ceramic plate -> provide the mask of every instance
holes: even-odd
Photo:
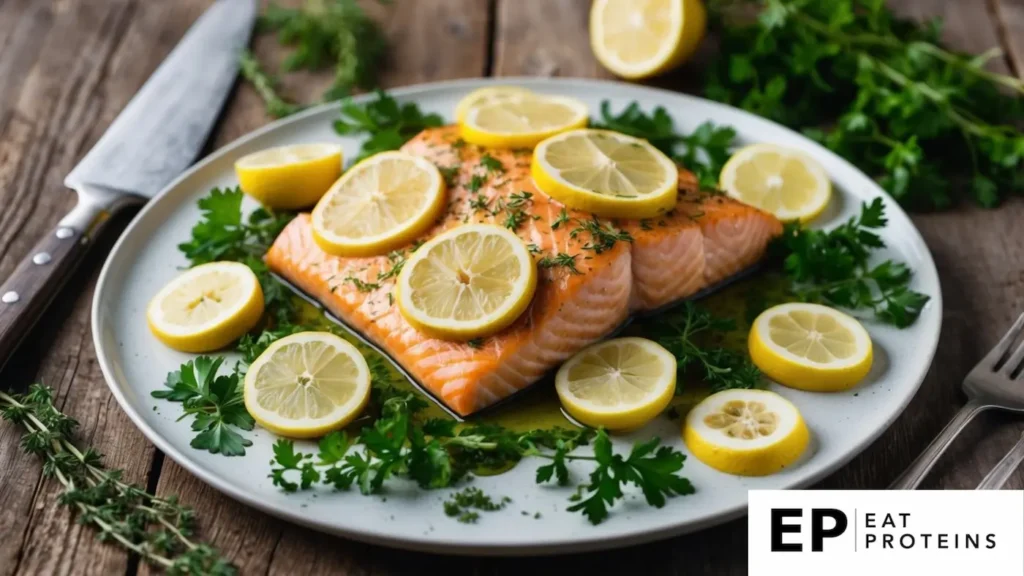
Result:
[[[189,237],[190,228],[200,217],[195,201],[215,186],[235,186],[233,161],[248,153],[273,146],[314,141],[341,141],[348,158],[358,153],[358,139],[337,137],[331,126],[339,111],[336,104],[318,107],[262,128],[217,151],[177,179],[145,207],[117,243],[103,269],[92,310],[93,335],[102,370],[116,399],[134,422],[159,449],[202,480],[235,499],[283,519],[342,536],[392,546],[437,552],[476,554],[539,554],[623,546],[705,528],[745,514],[749,489],[782,489],[809,486],[845,464],[877,438],[901,413],[920,386],[934,354],[940,330],[942,305],[936,269],[925,243],[904,212],[869,178],[839,157],[787,128],[731,107],[672,92],[608,81],[502,78],[500,84],[519,84],[540,92],[573,96],[586,102],[595,114],[602,100],[610,100],[616,111],[636,100],[646,109],[666,106],[682,130],[690,131],[706,120],[735,127],[742,143],[769,142],[800,148],[822,164],[836,185],[835,200],[817,224],[830,227],[858,212],[860,202],[884,196],[890,223],[884,232],[888,256],[905,260],[916,273],[913,288],[933,297],[917,322],[905,331],[868,323],[876,349],[875,366],[865,382],[847,393],[815,394],[776,388],[802,410],[814,438],[805,460],[778,474],[761,478],[740,478],[719,473],[689,457],[684,472],[698,490],[693,496],[671,498],[663,509],[649,508],[641,498],[627,498],[604,523],[593,527],[580,514],[565,512],[570,489],[537,486],[534,482],[535,463],[526,461],[507,474],[473,480],[487,493],[512,497],[509,510],[483,515],[478,524],[462,524],[444,516],[441,502],[451,491],[424,491],[397,482],[389,486],[386,498],[324,491],[284,494],[267,478],[273,436],[260,428],[247,435],[254,443],[245,456],[230,458],[189,448],[192,433],[187,422],[177,422],[181,406],[152,398],[150,392],[161,388],[166,374],[191,357],[162,346],[147,330],[144,314],[148,300],[187,263],[175,246]],[[392,90],[394,97],[450,118],[457,101],[469,91],[495,82],[471,79]],[[646,428],[643,435],[657,434],[684,450],[676,424],[665,419]],[[575,477],[583,478],[588,468],[580,467]],[[616,440],[627,449],[632,438]]]

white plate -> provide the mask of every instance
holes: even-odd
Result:
[[[640,499],[626,499],[602,525],[592,527],[580,514],[565,512],[570,489],[536,486],[533,478],[538,462],[526,461],[507,474],[473,480],[488,494],[510,496],[514,501],[506,511],[483,515],[476,525],[461,524],[443,515],[441,503],[450,491],[423,492],[410,485],[395,484],[384,497],[322,491],[284,494],[267,477],[274,436],[260,429],[246,435],[255,442],[244,457],[230,458],[192,449],[188,444],[193,435],[187,422],[177,422],[181,405],[154,399],[149,393],[161,388],[166,374],[191,357],[163,347],[148,331],[143,315],[148,300],[187,263],[175,246],[189,237],[189,229],[200,217],[195,201],[212,187],[236,185],[232,163],[244,154],[272,146],[313,141],[341,141],[349,158],[357,154],[358,140],[336,136],[331,123],[338,115],[338,105],[321,106],[260,129],[215,152],[179,178],[147,205],[117,243],[104,267],[94,301],[92,326],[99,363],[115,397],[134,422],[158,448],[198,477],[229,496],[275,516],[316,529],[374,543],[437,552],[477,554],[539,554],[621,546],[697,530],[744,515],[749,489],[780,489],[807,486],[833,472],[863,450],[895,420],[919,388],[935,351],[941,323],[941,296],[935,266],[923,240],[903,211],[871,180],[841,158],[792,131],[751,114],[691,96],[627,84],[589,80],[503,78],[496,82],[475,79],[392,90],[394,96],[450,118],[459,98],[475,88],[494,83],[523,85],[540,92],[573,96],[587,102],[595,116],[602,99],[610,99],[616,111],[635,100],[647,111],[658,105],[668,108],[681,130],[691,130],[706,120],[735,127],[742,142],[772,142],[801,148],[822,164],[836,185],[836,200],[818,223],[830,227],[856,213],[861,201],[884,195],[889,223],[884,233],[889,255],[905,260],[916,273],[913,288],[933,297],[916,323],[905,331],[872,324],[868,326],[877,350],[875,365],[867,381],[848,393],[816,394],[777,389],[801,409],[814,435],[810,455],[799,464],[767,478],[739,478],[718,473],[689,457],[684,471],[698,489],[694,496],[672,498],[663,509],[651,509]],[[667,421],[645,429],[682,447],[677,426]],[[589,469],[580,466],[575,476],[582,479]],[[628,447],[630,438],[617,443]]]

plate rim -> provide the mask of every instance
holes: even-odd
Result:
[[[429,538],[388,535],[382,531],[359,531],[310,520],[299,511],[279,508],[263,502],[254,495],[221,480],[198,463],[194,462],[153,429],[127,399],[119,386],[103,339],[99,337],[100,309],[111,274],[124,244],[149,211],[156,209],[160,200],[177,188],[181,182],[245,144],[279,128],[334,109],[340,109],[342,101],[317,105],[285,118],[276,120],[232,140],[192,165],[148,201],[124,230],[106,257],[97,282],[90,313],[90,326],[97,359],[106,384],[122,409],[143,435],[167,456],[201,481],[242,504],[281,519],[322,532],[372,544],[424,552],[480,556],[536,556],[625,547],[698,531],[745,516],[747,504],[743,502],[703,519],[623,534],[596,535],[584,540],[532,544],[512,543],[440,543]],[[693,95],[670,90],[618,81],[587,78],[487,77],[447,80],[386,89],[390,96],[410,98],[422,93],[449,90],[470,90],[490,85],[531,85],[554,90],[567,85],[598,90],[611,87],[649,93],[653,95],[692,101],[740,114],[748,122],[763,123],[788,132],[801,139],[804,145],[861,174],[871,185],[875,194],[889,196],[877,183],[848,161],[814,141],[785,126],[741,109]],[[912,392],[906,395],[882,425],[871,431],[842,456],[803,480],[790,485],[784,489],[800,489],[818,482],[846,465],[886,432],[916,396],[933,362],[942,328],[943,314],[941,284],[931,252],[916,226],[899,204],[893,201],[886,204],[907,222],[911,243],[923,248],[918,257],[936,282],[929,306],[937,316],[934,333],[926,344],[929,348],[926,361],[914,371]],[[377,97],[373,92],[352,97],[354,103],[364,103]]]

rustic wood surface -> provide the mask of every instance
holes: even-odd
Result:
[[[56,388],[58,406],[82,423],[78,438],[105,453],[108,465],[124,469],[126,478],[165,495],[176,494],[200,511],[202,535],[235,561],[244,574],[416,574],[444,570],[450,573],[501,574],[564,572],[631,573],[640,565],[648,573],[746,574],[746,521],[740,520],[693,535],[624,550],[544,559],[465,559],[397,551],[329,537],[273,519],[220,495],[156,451],[129,422],[109,393],[99,370],[87,320],[98,268],[127,217],[114,224],[3,373],[3,386],[17,389],[37,380]],[[211,0],[0,0],[0,204],[0,278],[7,278],[23,255],[73,204],[72,194],[58,194],[62,180]],[[944,323],[936,360],[920,392],[902,417],[856,460],[821,483],[828,488],[883,488],[906,467],[961,405],[960,379],[1024,308],[1024,201],[1018,197],[994,212],[967,207],[948,212],[913,216],[939,266],[944,298]],[[589,3],[584,0],[398,0],[387,6],[368,6],[390,38],[391,57],[380,78],[386,87],[462,77],[536,75],[608,77],[590,54],[586,28]],[[133,574],[147,569],[117,548],[100,543],[56,504],[57,484],[42,477],[39,462],[19,451],[19,429],[0,423],[0,574]],[[890,0],[897,11],[916,18],[945,17],[948,44],[977,53],[1001,44],[1007,56],[992,63],[993,69],[1024,74],[1024,0]],[[928,480],[928,488],[973,488],[1015,441],[1024,422],[993,413],[971,426]],[[211,150],[268,122],[258,98],[246,85],[237,89],[211,142]],[[317,98],[329,79],[321,75],[299,74],[287,78],[285,91],[302,101]],[[693,89],[701,57],[696,62],[652,83],[674,89]],[[272,64],[285,53],[268,37],[253,43],[259,58]],[[1009,488],[1024,488],[1024,473],[1018,472]]]

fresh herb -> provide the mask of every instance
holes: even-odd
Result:
[[[350,100],[343,103],[341,107],[341,118],[335,121],[334,128],[339,135],[365,134],[369,137],[363,142],[359,155],[355,158],[356,162],[380,152],[398,149],[414,136],[426,128],[441,126],[444,120],[437,114],[423,112],[416,104],[411,102],[401,105],[384,91],[378,90],[375,99],[363,105],[356,104]]]
[[[553,257],[544,257],[538,261],[538,266],[542,268],[564,267],[569,270],[570,274],[578,275],[583,273],[576,268],[576,260],[577,255],[564,253],[559,253]]]
[[[483,338],[474,338],[467,341],[466,344],[472,348],[477,349],[481,349],[483,346]]]
[[[506,207],[506,217],[503,223],[503,226],[513,231],[517,230],[528,217],[528,216],[522,209],[518,209]]]
[[[245,219],[242,214],[242,202],[244,195],[238,187],[231,189],[213,188],[209,194],[198,201],[201,217],[200,221],[192,227],[190,241],[178,245],[192,266],[217,261],[232,261],[244,263],[254,271],[261,284],[266,308],[278,322],[287,322],[295,314],[295,306],[291,292],[271,275],[263,260],[263,256],[281,231],[295,215],[291,213],[274,214],[263,208],[256,209]]]
[[[571,220],[566,209],[562,208],[559,213],[555,220],[551,224],[551,229],[553,230],[557,229],[564,224],[566,224]]]
[[[596,462],[597,467],[590,475],[588,484],[583,486],[575,503],[567,509],[583,513],[592,524],[599,524],[609,515],[608,509],[624,496],[623,487],[631,483],[640,488],[648,504],[658,508],[664,506],[667,497],[693,494],[695,490],[690,481],[678,474],[683,467],[686,456],[668,446],[660,446],[660,439],[656,438],[643,442],[635,443],[627,457],[614,453],[611,440],[604,430],[599,430],[594,440],[594,453],[592,457],[575,456],[564,451],[557,451],[551,464],[538,470],[537,482],[549,481],[554,475],[562,485],[567,477],[564,460],[590,460]]]
[[[259,32],[277,32],[279,41],[285,45],[294,46],[295,50],[284,60],[282,67],[284,71],[333,69],[334,75],[333,82],[323,97],[326,102],[348,96],[355,88],[368,89],[376,86],[376,75],[386,48],[384,36],[379,27],[365,12],[356,0],[307,0],[301,8],[287,8],[271,3],[258,22]],[[259,90],[268,106],[268,112],[276,116],[275,112],[293,111],[299,107],[289,104],[283,107],[273,104],[284,100],[274,92],[272,83],[268,89]]]
[[[376,282],[367,282],[351,275],[349,275],[343,279],[343,283],[350,283],[354,285],[359,292],[370,292],[380,288],[380,284]]]
[[[302,110],[301,106],[286,100],[277,92],[280,82],[279,78],[265,71],[252,53],[244,50],[240,58],[240,73],[243,78],[252,84],[256,91],[263,100],[268,114],[275,118],[282,118]]]
[[[238,369],[240,373],[244,373],[248,366],[252,364],[272,343],[281,338],[303,331],[308,330],[305,326],[293,324],[283,324],[271,329],[266,329],[258,333],[251,332],[243,335],[237,344],[235,350],[242,355],[241,363]]]
[[[579,226],[570,232],[570,238],[575,239],[582,233],[589,233],[591,240],[587,243],[581,248],[600,254],[613,248],[616,243],[620,241],[632,243],[634,238],[627,232],[616,228],[610,223],[603,223],[595,216],[588,220],[577,220]]]
[[[227,375],[216,375],[224,359],[200,356],[181,365],[180,369],[169,373],[165,382],[165,388],[151,392],[153,397],[181,403],[184,411],[180,419],[193,415],[192,430],[198,433],[189,444],[194,448],[228,456],[240,456],[245,454],[245,449],[253,443],[236,432],[235,428],[245,431],[253,430],[254,421],[245,408],[241,380],[238,373]]]
[[[459,426],[454,420],[421,419],[426,403],[412,392],[401,390],[391,382],[389,373],[381,361],[370,364],[373,384],[371,405],[380,416],[351,443],[343,433],[334,432],[321,439],[317,454],[296,452],[292,441],[281,438],[275,444],[270,478],[275,485],[288,492],[310,488],[318,482],[343,491],[355,485],[364,494],[378,494],[389,478],[404,477],[414,481],[423,489],[448,488],[476,469],[503,470],[532,455],[551,461],[540,467],[536,475],[538,483],[556,479],[563,485],[569,482],[568,461],[591,461],[599,464],[601,487],[612,481],[638,484],[652,505],[661,506],[665,495],[688,493],[684,488],[685,479],[676,475],[682,465],[683,455],[667,447],[650,454],[658,440],[634,445],[633,453],[627,458],[611,454],[610,441],[602,430],[595,434],[609,444],[593,456],[571,453],[576,449],[587,444],[594,435],[592,430],[569,430],[557,428],[519,433],[491,424]],[[603,519],[596,504],[589,504],[582,510],[594,523]],[[600,488],[605,511],[621,494],[613,497],[606,488]]]
[[[795,224],[787,225],[783,235],[775,241],[775,250],[785,255],[784,269],[793,281],[795,294],[802,300],[859,310],[870,310],[878,320],[903,328],[914,323],[930,297],[909,289],[912,272],[904,263],[888,260],[875,264],[869,263],[873,252],[886,246],[877,231],[886,226],[885,207],[880,197],[869,203],[863,203],[859,214],[831,231],[805,229]]]
[[[692,377],[703,381],[715,392],[727,389],[742,388],[754,388],[762,382],[762,375],[746,354],[720,345],[721,336],[737,328],[731,319],[716,317],[705,309],[691,302],[686,302],[680,306],[658,316],[656,321],[645,324],[645,334],[663,346],[675,356],[681,378]]]
[[[0,417],[26,429],[21,441],[22,449],[43,459],[43,475],[59,480],[64,489],[57,501],[77,513],[79,523],[94,528],[101,540],[113,542],[154,566],[176,574],[205,574],[223,576],[237,574],[237,569],[211,546],[194,540],[195,514],[192,509],[179,503],[175,497],[163,498],[148,494],[143,488],[122,481],[122,471],[105,469],[101,455],[92,448],[81,450],[73,443],[73,434],[78,422],[62,413],[55,407],[51,390],[35,383],[25,395],[13,395],[0,391]]]
[[[474,212],[481,211],[489,213],[489,199],[485,196],[481,195],[477,195],[470,200],[469,206]]]
[[[455,164],[455,165],[446,167],[438,166],[438,169],[447,186],[450,188],[455,186],[461,169],[461,164]]]
[[[541,248],[535,243],[527,243],[527,248],[530,254],[537,255],[542,253]]]
[[[473,174],[469,182],[466,187],[469,192],[474,193],[478,192],[487,179],[483,176],[478,174]]]
[[[377,277],[378,286],[379,288],[379,283],[398,276],[405,264],[407,259],[402,251],[391,251],[387,256],[391,266],[387,271],[379,271]]]
[[[920,208],[943,208],[955,202],[951,185],[966,190],[982,206],[994,206],[1009,194],[1024,191],[1024,134],[1019,127],[1024,114],[1024,80],[986,70],[986,63],[1002,54],[997,48],[979,55],[960,54],[944,48],[939,41],[941,21],[920,24],[897,18],[882,0],[716,0],[710,8],[718,17],[722,56],[711,68],[705,91],[709,97],[738,106],[802,130],[870,174],[902,204]],[[751,23],[749,6],[759,5],[760,15]]]
[[[512,500],[506,496],[496,501],[476,487],[468,487],[460,491],[453,493],[449,499],[444,502],[443,506],[446,516],[455,517],[460,523],[474,523],[480,518],[476,510],[490,512],[502,510]]]
[[[495,158],[488,153],[484,153],[480,158],[480,165],[487,170],[488,175],[492,175],[498,173],[505,173],[505,168],[501,161]]]
[[[526,191],[522,191],[520,192],[512,193],[509,197],[509,199],[506,205],[507,208],[521,208],[528,203],[532,201],[533,193]]]
[[[710,122],[705,122],[690,134],[677,133],[671,116],[665,108],[659,106],[649,115],[642,110],[637,102],[633,102],[617,115],[612,112],[610,102],[603,101],[601,107],[601,119],[595,126],[647,140],[652,145],[696,174],[701,187],[717,187],[719,173],[730,155],[730,150],[736,138],[736,130],[727,126],[716,126]]]

